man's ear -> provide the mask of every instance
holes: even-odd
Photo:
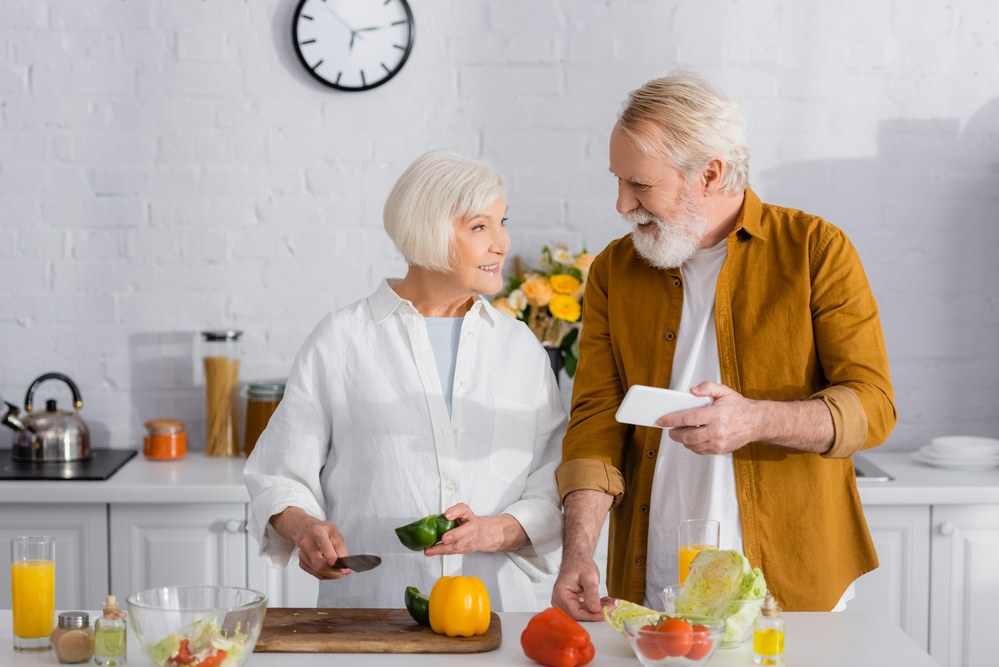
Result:
[[[702,172],[701,177],[702,190],[705,196],[712,196],[716,194],[720,191],[722,181],[725,174],[726,165],[721,158],[716,158],[709,162]]]

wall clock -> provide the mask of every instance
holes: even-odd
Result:
[[[355,92],[369,90],[385,83],[394,77],[406,63],[413,45],[415,30],[413,15],[407,0],[300,0],[293,17],[292,30],[293,41],[298,58],[310,74],[323,84],[342,91]]]

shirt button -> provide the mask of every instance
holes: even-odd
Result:
[[[453,492],[456,488],[454,483],[452,481],[448,481],[446,484],[446,489],[449,491]]]
[[[640,513],[645,514],[649,513],[649,509],[647,505],[641,505],[640,508]]]
[[[651,450],[651,449],[647,451],[647,457],[651,458],[655,457],[656,453],[655,450]]]
[[[471,329],[467,331],[467,335],[470,336],[474,336],[475,334],[475,330],[473,329]]]
[[[468,385],[467,384],[466,380],[462,379],[458,383],[460,387],[464,388]]]
[[[464,432],[463,428],[458,427],[454,432],[456,436],[460,438],[462,435],[463,437]]]
[[[675,336],[676,335],[672,332],[668,332],[666,335],[666,339],[670,341],[674,340]]]
[[[640,556],[635,559],[635,565],[640,566],[644,565],[645,559]]]
[[[675,279],[673,282],[673,286],[677,288],[678,288],[681,286],[681,282],[679,279]]]

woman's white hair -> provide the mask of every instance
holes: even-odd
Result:
[[[385,230],[409,264],[445,272],[452,270],[451,260],[455,242],[455,222],[480,214],[497,199],[505,195],[507,186],[505,179],[490,166],[464,157],[452,151],[432,151],[419,156],[399,177],[385,203],[383,218]]]
[[[647,156],[662,158],[689,178],[702,172],[713,159],[720,158],[726,164],[719,191],[729,194],[741,193],[749,185],[749,146],[745,121],[740,105],[699,74],[691,71],[677,71],[651,81],[631,92],[618,121],[621,128]]]

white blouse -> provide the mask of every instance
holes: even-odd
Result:
[[[295,359],[282,401],[245,464],[244,477],[251,499],[250,531],[267,561],[285,566],[297,552],[294,543],[279,536],[268,523],[270,517],[293,505],[338,527],[351,554],[379,554],[383,564],[372,571],[320,582],[318,607],[403,607],[405,586],[417,585],[426,595],[440,575],[478,576],[486,584],[494,611],[534,611],[539,607],[530,583],[556,571],[560,561],[562,517],[554,474],[560,459],[566,416],[548,357],[526,325],[494,309],[484,298],[478,298],[463,319],[456,363],[451,413],[449,417],[423,316],[384,281],[371,296],[326,316],[309,336]],[[459,502],[466,502],[477,515],[511,514],[523,526],[532,544],[516,552],[429,557],[403,547],[393,529],[424,516],[439,513]]]

